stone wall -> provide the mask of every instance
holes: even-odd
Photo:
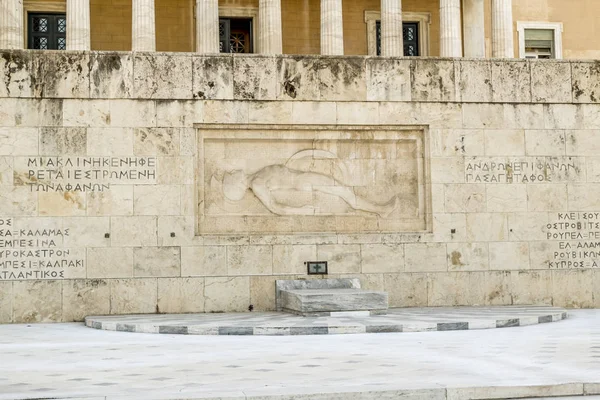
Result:
[[[600,69],[597,63],[511,60],[391,59],[356,57],[243,57],[153,53],[41,52],[1,52],[0,58],[0,322],[77,321],[89,314],[244,311],[252,304],[257,311],[275,309],[275,279],[306,278],[304,261],[328,260],[331,277],[359,277],[366,288],[387,290],[393,307],[465,305],[544,304],[571,307],[600,307],[600,120]],[[286,174],[301,174],[301,183],[270,202],[256,182],[274,165]],[[224,176],[238,169],[255,178],[240,190]],[[214,217],[211,229],[203,229],[206,215]],[[322,178],[334,183],[317,188]],[[301,200],[307,189],[313,197]],[[348,200],[348,186],[356,197]]]

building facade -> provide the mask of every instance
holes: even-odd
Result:
[[[81,7],[90,16],[74,18],[74,24],[83,24],[81,28],[89,37],[82,46],[87,49],[109,51],[154,50],[169,52],[218,51],[214,49],[203,49],[199,39],[212,35],[209,41],[226,44],[224,51],[295,54],[325,54],[321,48],[321,20],[330,32],[327,37],[338,39],[336,54],[355,55],[376,55],[382,42],[400,35],[407,44],[406,55],[440,56],[491,57],[500,42],[507,42],[504,55],[497,49],[497,56],[585,59],[600,59],[600,43],[597,39],[595,17],[600,10],[600,6],[593,0],[576,0],[568,3],[558,0],[532,0],[515,2],[504,0],[408,0],[387,3],[376,0],[351,0],[332,2],[334,9],[326,11],[329,3],[316,0],[289,0],[266,2],[247,0],[204,1],[186,0],[150,0],[133,4],[131,0],[93,0],[69,2],[62,0],[2,0],[3,14],[7,18],[0,25],[4,31],[4,48],[39,48],[41,43],[33,44],[33,38],[45,32],[35,32],[34,18],[47,18],[54,29],[60,29],[53,19],[60,15],[66,20],[68,2],[75,12]],[[381,24],[382,9],[388,17],[389,31],[381,32],[381,27],[386,30],[386,21]],[[216,40],[217,18],[221,21],[221,34]],[[400,19],[404,21],[404,33],[400,32]],[[237,48],[230,48],[229,42],[239,43]],[[275,40],[267,47],[260,43]],[[49,47],[59,47],[54,40]]]
[[[78,321],[90,314],[213,312],[275,309],[275,279],[320,279],[307,273],[305,261],[328,261],[328,277],[359,277],[363,287],[388,291],[391,307],[475,305],[548,304],[570,307],[600,307],[600,95],[600,69],[595,61],[517,59],[518,27],[531,31],[527,51],[541,58],[560,54],[542,25],[525,27],[509,1],[496,1],[490,12],[483,1],[483,26],[464,25],[465,3],[443,0],[422,11],[405,0],[402,12],[386,3],[390,21],[378,23],[379,4],[347,9],[350,2],[323,0],[325,12],[303,20],[303,12],[293,18],[286,8],[313,4],[260,1],[246,26],[213,1],[200,2],[194,24],[189,1],[178,12],[175,2],[148,1],[100,3],[72,0],[52,10],[30,9],[27,1],[2,0],[1,47],[17,47],[0,51],[0,322]],[[406,27],[422,31],[421,19],[401,21],[400,17],[429,13],[429,55],[452,49],[451,58],[344,56],[338,52],[367,54],[369,32],[376,34],[370,50],[397,52],[423,44],[403,35]],[[501,49],[505,58],[465,58],[468,36],[488,55]],[[65,51],[28,50],[26,43],[43,43],[43,38],[66,47]],[[251,35],[260,54],[230,54],[245,47],[244,34]],[[567,28],[563,20],[562,57],[581,54],[567,44]],[[103,34],[131,18],[133,30],[123,24],[113,40],[99,41]],[[174,21],[185,15],[189,21],[170,32],[163,19],[170,14]],[[347,32],[351,12],[359,14],[360,35]],[[99,23],[98,15],[120,10],[113,23]],[[288,28],[294,23],[311,27],[296,36]],[[501,21],[488,36],[491,14]],[[94,51],[123,45],[122,51]],[[217,55],[221,43],[230,53]],[[284,55],[288,52],[322,54]]]

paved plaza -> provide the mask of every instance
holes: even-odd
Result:
[[[254,396],[325,393],[325,398],[336,392],[362,392],[431,389],[419,399],[437,399],[441,388],[506,387],[566,384],[551,393],[568,395],[581,393],[584,383],[600,383],[600,310],[569,311],[569,319],[555,323],[499,329],[433,332],[308,336],[215,336],[161,335],[95,330],[76,323],[60,324],[0,325],[0,400],[69,397],[92,398],[182,399],[219,397],[248,398]],[[590,393],[600,393],[600,385],[585,385]],[[545,397],[549,392],[531,391],[534,396]],[[344,393],[339,399],[354,398]]]

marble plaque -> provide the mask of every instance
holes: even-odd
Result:
[[[360,126],[211,126],[199,126],[199,159],[197,172],[199,229],[200,234],[323,232],[364,232],[423,231],[428,229],[428,166],[424,129],[395,126],[374,127]]]

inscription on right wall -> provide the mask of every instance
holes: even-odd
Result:
[[[546,234],[547,238],[550,242],[547,264],[550,269],[595,268],[600,268],[600,212],[567,212],[565,213],[557,213],[546,226]]]

